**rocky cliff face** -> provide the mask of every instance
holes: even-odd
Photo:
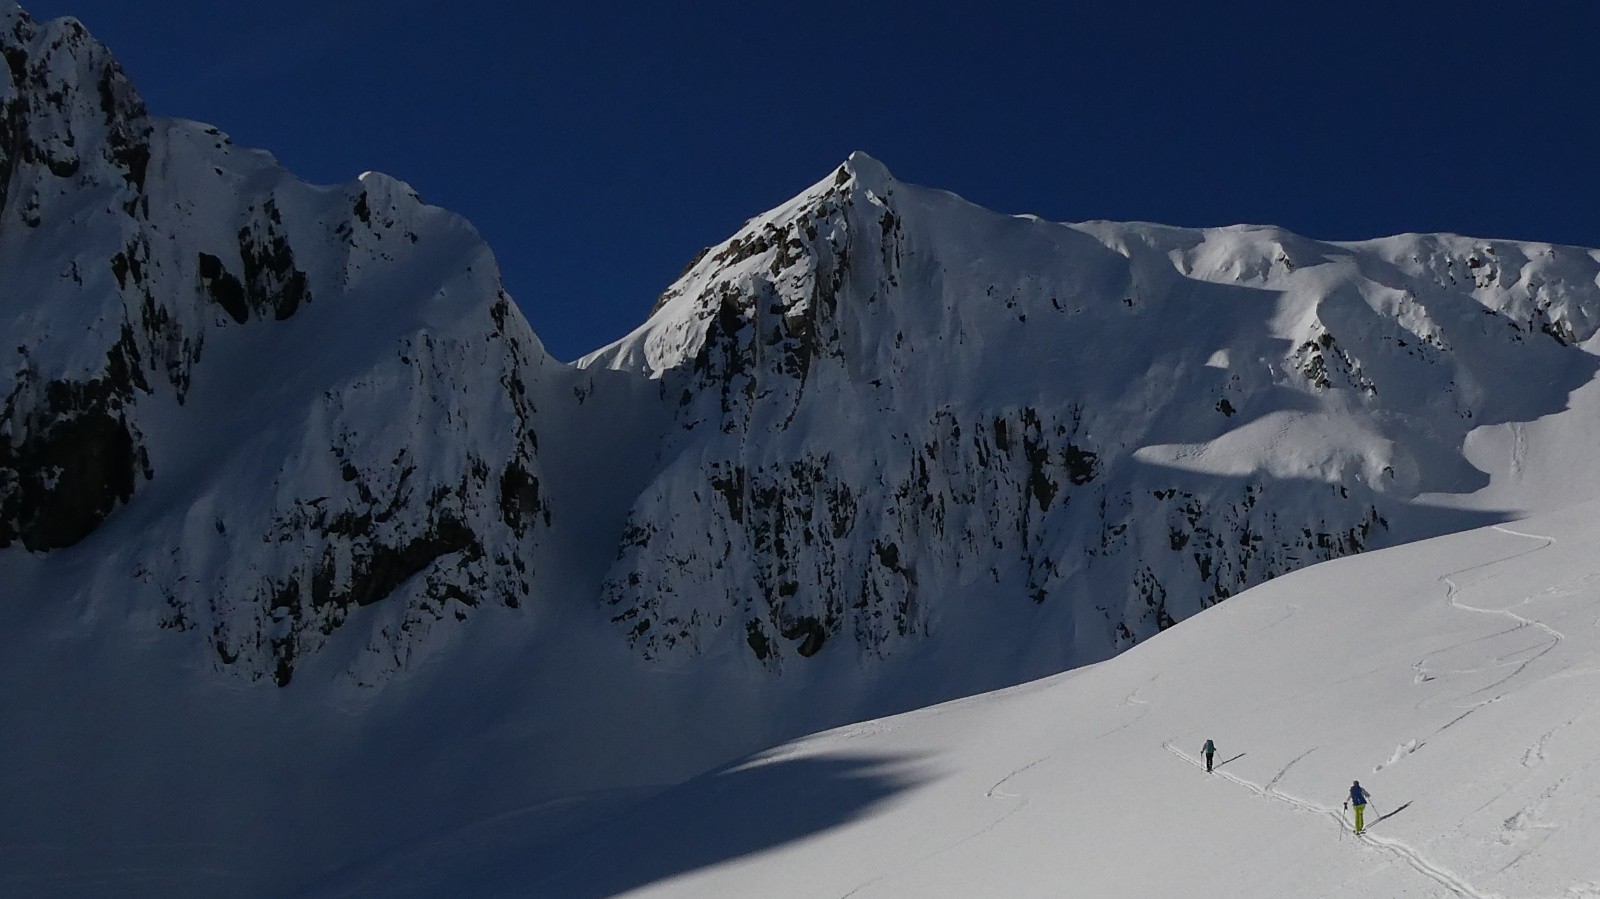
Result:
[[[135,609],[160,609],[151,622],[192,635],[216,667],[287,684],[299,659],[324,644],[355,609],[383,601],[404,609],[372,631],[360,671],[396,671],[427,625],[486,603],[516,606],[532,593],[535,545],[553,518],[542,494],[535,422],[546,355],[500,287],[493,260],[466,222],[422,203],[405,185],[377,174],[329,189],[296,182],[266,154],[237,148],[215,128],[150,116],[108,52],[71,19],[40,25],[13,6],[0,19],[0,52],[8,62],[0,125],[0,263],[8,283],[0,310],[11,359],[0,424],[0,547],[11,553],[61,551],[98,532],[120,508],[115,549],[93,562]]]
[[[0,52],[7,64],[0,104],[0,245],[4,247],[12,377],[0,432],[0,548],[18,542],[37,552],[62,547],[82,539],[151,475],[147,450],[132,410],[157,377],[179,390],[200,348],[178,337],[169,312],[139,290],[145,260],[136,255],[149,218],[145,193],[152,127],[141,103],[110,56],[75,22],[39,27],[17,9],[0,16]],[[69,234],[92,234],[106,253],[100,265],[86,272],[77,247],[64,245]]]

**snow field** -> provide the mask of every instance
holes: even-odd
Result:
[[[1019,687],[807,737],[686,783],[576,835],[522,846],[474,873],[440,862],[437,884],[466,883],[485,894],[828,897],[1237,895],[1258,896],[1578,897],[1594,894],[1600,867],[1592,848],[1600,834],[1600,765],[1591,750],[1600,732],[1592,698],[1600,665],[1600,573],[1593,505],[1508,526],[1489,528],[1315,566],[1249,591],[1108,662]],[[733,823],[766,815],[779,821],[830,789],[826,777],[790,778],[783,771],[854,771],[861,802],[845,806],[828,827],[777,829],[770,844],[724,855],[704,850],[728,841]],[[1342,804],[1352,779],[1372,791],[1367,833],[1355,837]],[[670,858],[687,846],[692,863],[666,876],[630,849]],[[1197,750],[1207,737],[1217,742],[1217,772],[1207,777]]]

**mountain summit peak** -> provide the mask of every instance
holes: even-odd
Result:
[[[851,153],[842,166],[841,171],[847,174],[861,186],[881,194],[885,188],[895,183],[895,179],[883,163],[864,151],[858,150]]]

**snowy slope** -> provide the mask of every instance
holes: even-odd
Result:
[[[1324,559],[1560,507],[1594,495],[1600,423],[1600,255],[1593,250],[1428,234],[1333,245],[1254,225],[1205,230],[1118,223],[1059,224],[983,210],[947,193],[902,183],[864,153],[702,254],[636,332],[572,366],[552,360],[499,282],[492,255],[467,223],[375,172],[332,187],[301,183],[264,152],[236,147],[217,128],[149,114],[109,53],[71,19],[43,24],[0,2],[0,332],[17,348],[0,379],[0,891],[51,895],[275,895],[373,872],[410,846],[492,851],[502,831],[536,844],[735,757],[808,733],[1020,682],[1112,656],[1253,585]],[[878,775],[824,763],[813,786]]]
[[[1600,508],[1589,507],[1325,563],[1255,588],[1109,661],[1000,692],[817,734],[743,759],[606,818],[576,836],[542,842],[515,816],[492,823],[469,854],[444,836],[315,894],[704,897],[1231,896],[1600,897],[1600,765],[1592,751],[1600,731],[1593,695],[1600,670]],[[1352,779],[1372,793],[1368,835],[1355,837],[1341,804]],[[1208,737],[1218,744],[1217,774],[1204,773],[1198,748]]]

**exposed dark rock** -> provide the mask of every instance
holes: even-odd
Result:
[[[199,253],[199,273],[202,287],[210,300],[220,306],[236,323],[243,324],[249,319],[249,306],[246,300],[244,287],[237,277],[225,269],[219,257],[210,254]]]
[[[499,504],[503,522],[521,534],[538,513],[545,509],[541,499],[539,482],[537,478],[525,470],[517,460],[513,460],[504,471],[500,481]]]
[[[827,632],[820,620],[811,616],[801,616],[780,630],[780,635],[786,639],[800,641],[795,651],[802,657],[811,657],[820,651],[828,636]]]
[[[709,483],[723,498],[731,520],[736,523],[744,523],[745,470],[729,465],[725,475],[715,469]]]
[[[0,432],[0,548],[19,540],[30,551],[46,551],[73,545],[91,533],[116,507],[130,500],[140,473],[150,477],[145,449],[120,412],[121,403],[107,380],[80,383],[57,381],[46,386],[46,401],[29,414],[20,440]]]
[[[293,252],[286,237],[280,230],[282,226],[281,216],[274,201],[270,199],[263,204],[260,215],[247,227],[239,230],[238,241],[243,270],[242,281],[246,299],[250,309],[263,314],[270,312],[277,321],[290,318],[302,303],[311,301],[307,275],[296,267]]]
[[[746,625],[748,644],[758,660],[765,660],[771,655],[772,647],[769,640],[759,622],[750,619]]]

